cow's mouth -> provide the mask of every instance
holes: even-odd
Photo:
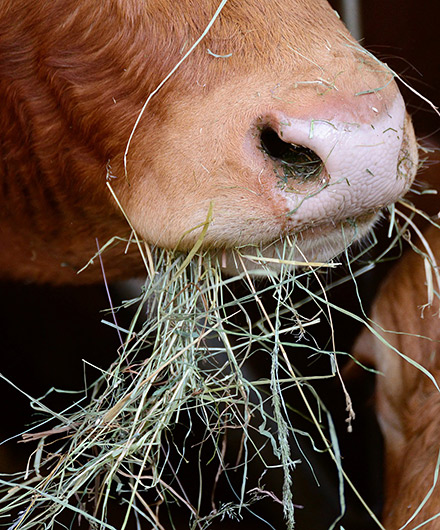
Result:
[[[364,214],[354,219],[347,219],[331,222],[325,222],[313,224],[304,227],[300,230],[293,231],[271,242],[258,245],[244,245],[235,249],[224,249],[216,253],[221,259],[222,269],[226,274],[233,275],[240,271],[243,265],[254,271],[258,270],[263,275],[279,272],[283,264],[300,265],[310,265],[314,266],[327,263],[342,253],[353,243],[362,241],[371,231],[373,226],[380,216],[380,211],[375,210]],[[237,250],[241,258],[233,257]]]
[[[275,163],[278,170],[278,175],[286,181],[292,178],[301,183],[319,180],[324,168],[324,164],[320,157],[312,150],[306,147],[290,143],[283,141],[275,130],[268,126],[262,129],[260,138],[262,151],[270,157]]]

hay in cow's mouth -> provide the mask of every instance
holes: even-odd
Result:
[[[279,274],[269,271],[263,284],[244,265],[242,256],[237,252],[236,258],[243,266],[243,272],[236,278],[222,278],[219,264],[210,254],[196,252],[190,256],[164,251],[150,252],[147,259],[148,278],[139,297],[123,304],[136,310],[130,329],[123,329],[109,318],[106,323],[116,328],[125,338],[116,360],[68,411],[56,412],[46,409],[42,400],[33,400],[33,405],[45,411],[46,420],[24,434],[24,439],[37,444],[24,474],[0,477],[1,490],[0,515],[15,516],[7,522],[10,529],[53,528],[67,511],[72,522],[85,519],[90,528],[116,529],[108,520],[112,498],[124,505],[124,518],[119,530],[126,528],[130,520],[138,518],[155,528],[175,527],[168,515],[168,507],[176,503],[187,513],[187,529],[207,529],[216,519],[239,518],[244,511],[252,512],[259,499],[270,498],[278,502],[284,512],[287,528],[293,529],[296,509],[293,480],[298,463],[291,446],[302,433],[297,429],[296,416],[285,396],[292,387],[302,397],[308,420],[317,434],[312,446],[329,454],[333,460],[340,480],[340,512],[344,513],[344,484],[354,488],[345,473],[331,416],[311,385],[311,378],[300,374],[292,363],[299,339],[306,336],[310,354],[328,356],[329,372],[316,377],[339,377],[337,348],[331,336],[327,349],[314,343],[314,328],[327,319],[332,330],[332,311],[344,311],[328,301],[327,294],[332,285],[322,285],[322,267],[307,267],[295,271],[288,265],[290,248],[287,244],[279,259]],[[275,492],[264,484],[271,467],[264,462],[269,451],[282,469],[283,482]],[[236,501],[221,503],[215,498],[215,491],[220,480],[229,483]],[[307,298],[316,302],[316,313],[310,317],[301,316],[300,311]],[[179,469],[190,476],[190,482],[199,482],[196,492],[187,490],[179,478]],[[238,432],[239,450],[232,463],[227,446]],[[210,465],[215,467],[214,478],[207,489],[201,473]],[[252,362],[267,363],[268,371],[264,377],[254,375]],[[252,482],[249,472],[250,463],[259,465],[261,476]],[[409,224],[407,217],[390,244],[394,245]],[[247,310],[251,302],[256,304],[260,318],[251,318]],[[202,434],[196,439],[191,428],[197,422]],[[212,503],[208,508],[201,500],[207,491]],[[352,421],[351,403],[347,394],[348,422]],[[374,514],[356,491],[372,518],[380,526]],[[342,281],[353,278],[363,271],[362,267]]]

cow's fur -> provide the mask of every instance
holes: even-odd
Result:
[[[90,268],[78,277],[75,272],[95,253],[97,238],[101,246],[113,236],[129,237],[130,230],[107,185],[109,181],[136,230],[150,245],[191,247],[200,232],[190,230],[206,220],[209,207],[213,205],[213,219],[205,239],[205,245],[222,248],[236,245],[269,243],[292,231],[301,232],[301,241],[316,250],[329,245],[328,255],[340,248],[340,224],[345,218],[325,219],[310,231],[305,218],[298,226],[289,225],[284,202],[279,198],[279,179],[272,170],[262,177],[257,165],[263,160],[255,139],[259,128],[277,108],[297,117],[309,117],[323,105],[336,110],[346,121],[362,120],[372,107],[384,113],[398,93],[387,69],[355,47],[346,29],[325,0],[274,0],[270,2],[229,0],[207,36],[149,102],[133,136],[124,168],[126,145],[144,103],[205,29],[218,6],[218,1],[120,0],[84,1],[42,0],[0,0],[0,246],[0,273],[18,279],[59,282],[93,282],[100,278],[99,268]],[[125,257],[123,244],[106,255],[106,274],[113,279],[136,275],[142,266],[135,250]],[[357,219],[360,236],[367,231],[376,212],[369,211]],[[406,139],[415,161],[415,141],[408,121]],[[242,162],[251,151],[260,162]],[[357,98],[355,94],[371,89],[371,93]]]
[[[426,503],[422,504],[434,483],[440,448],[440,391],[428,376],[366,330],[359,338],[354,350],[358,358],[373,365],[381,374],[377,376],[376,393],[376,405],[379,421],[385,438],[386,458],[386,495],[383,520],[386,530],[396,530],[402,527],[421,505],[421,510],[408,527],[413,528],[440,513],[440,492],[438,483]],[[381,288],[372,311],[372,318],[378,332],[394,348],[416,362],[430,372],[440,385],[440,319],[439,286],[434,278],[434,288],[436,293],[432,305],[427,306],[428,292],[423,258],[411,250],[399,263]],[[440,259],[440,233],[438,228],[431,228],[426,235],[438,263]],[[440,526],[437,518],[422,528],[433,530]]]

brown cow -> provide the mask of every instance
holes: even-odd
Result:
[[[390,70],[357,45],[325,0],[273,0],[269,2],[229,0],[220,11],[220,0],[193,1],[85,0],[0,0],[0,246],[0,273],[16,279],[58,282],[93,282],[101,278],[98,268],[90,268],[77,277],[76,271],[96,252],[96,238],[101,246],[113,236],[129,238],[131,230],[108,187],[109,183],[138,234],[153,246],[189,248],[195,243],[211,208],[213,214],[203,244],[220,250],[241,246],[259,246],[269,255],[275,255],[280,237],[293,234],[306,258],[324,260],[340,252],[346,243],[365,235],[377,218],[379,210],[403,194],[411,184],[417,164],[415,135]],[[109,252],[105,267],[111,279],[133,276],[141,271],[136,252],[124,257],[124,243]]]
[[[376,405],[379,421],[385,438],[386,460],[385,490],[386,494],[383,521],[386,530],[398,530],[410,519],[409,528],[414,528],[425,521],[434,519],[422,527],[427,530],[440,528],[440,486],[437,479],[440,463],[440,304],[439,297],[440,287],[434,273],[433,290],[429,288],[425,268],[425,260],[412,250],[402,259],[381,288],[372,311],[372,317],[376,330],[389,344],[383,342],[368,331],[364,331],[359,338],[354,350],[358,358],[374,365],[381,374],[377,376],[376,391]],[[433,226],[426,234],[436,262],[440,262],[440,230]],[[396,350],[424,368],[417,367],[399,354]],[[431,378],[424,370],[430,371]]]

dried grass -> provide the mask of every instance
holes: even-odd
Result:
[[[366,326],[383,341],[367,318],[352,314],[330,302],[327,295],[334,285],[322,281],[322,272],[335,264],[309,264],[298,269],[292,267],[295,246],[287,239],[277,259],[279,272],[275,274],[270,268],[272,261],[262,256],[243,256],[236,250],[235,259],[243,272],[234,278],[222,278],[219,263],[208,253],[201,251],[201,243],[212,216],[209,211],[206,221],[200,228],[200,237],[191,252],[183,254],[151,249],[135,237],[148,277],[139,297],[123,304],[135,310],[129,330],[118,327],[117,320],[105,322],[118,330],[123,342],[114,361],[67,410],[59,412],[49,409],[42,400],[28,397],[33,408],[47,418],[23,434],[23,439],[36,445],[25,471],[16,475],[0,476],[0,517],[5,518],[10,530],[59,527],[64,513],[70,512],[71,526],[86,521],[90,529],[115,529],[108,517],[112,498],[125,505],[124,519],[118,530],[125,530],[134,519],[138,528],[177,528],[168,512],[168,507],[176,503],[187,512],[188,529],[208,529],[216,519],[237,518],[262,498],[269,497],[282,504],[287,528],[294,529],[295,513],[293,478],[297,462],[290,449],[300,432],[296,426],[296,414],[285,399],[286,389],[296,388],[304,403],[313,434],[307,433],[316,451],[326,450],[333,460],[339,476],[340,514],[333,527],[345,512],[345,487],[352,488],[377,526],[383,527],[354,487],[344,470],[332,418],[311,384],[317,377],[303,377],[293,366],[291,353],[305,334],[313,338],[315,327],[326,320],[332,330],[332,313],[341,311]],[[194,440],[190,441],[194,420],[203,425],[203,435],[198,443],[200,456],[209,445],[209,461],[217,466],[209,511],[203,502],[204,492],[202,455],[194,473],[199,483],[198,494],[188,493],[179,478],[179,470],[185,468],[186,454],[194,450]],[[410,228],[420,235],[412,219],[419,211],[406,201],[400,201],[400,206],[410,211],[409,215],[390,207],[390,246],[374,261],[358,266],[365,251],[354,257],[346,253],[349,274],[342,281],[352,281],[384,259],[390,249],[402,240]],[[266,471],[272,466],[266,460],[268,447],[283,472],[284,481],[279,493],[249,481],[248,468],[258,460]],[[440,291],[440,280],[435,258],[422,238],[428,281],[428,304],[436,284]],[[328,349],[322,351],[311,341],[310,351],[329,356],[329,373],[321,378],[339,377],[338,352],[331,336]],[[239,487],[231,486],[237,501],[216,505],[215,490],[221,477],[237,485],[237,475]],[[225,455],[230,433],[240,433],[239,453],[235,465],[226,462]],[[270,373],[265,379],[253,377],[252,364],[270,358]],[[299,310],[308,299],[317,304],[314,318],[302,317]],[[349,396],[340,380],[346,396],[348,423],[354,418]],[[430,373],[410,359],[397,352],[420,370],[436,384]],[[176,428],[187,432],[179,442],[173,440]],[[259,264],[257,272],[245,267],[251,258]],[[250,316],[248,311],[251,304],[257,307],[261,317]],[[237,297],[234,285],[238,283],[248,289]],[[180,455],[177,463],[171,464],[170,452]],[[265,270],[266,280],[261,282],[261,267]]]

